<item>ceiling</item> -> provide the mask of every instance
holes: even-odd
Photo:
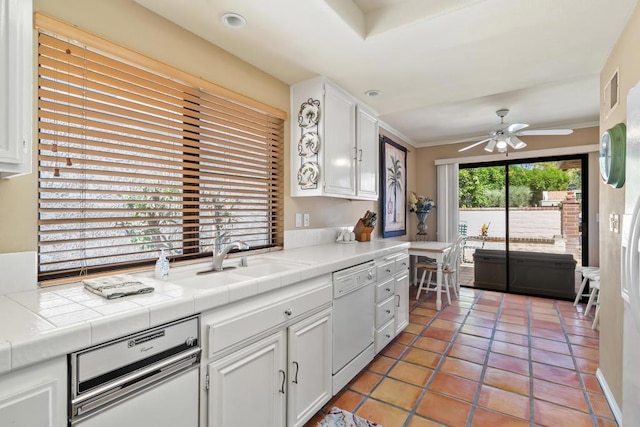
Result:
[[[290,85],[317,75],[324,75],[377,111],[384,125],[418,147],[481,139],[500,122],[494,111],[509,107],[508,123],[529,123],[531,129],[566,127],[576,128],[597,125],[599,118],[599,74],[638,0],[330,0],[134,0],[140,4]],[[224,26],[220,18],[225,12],[234,12],[246,17],[247,25],[241,29]],[[380,90],[380,96],[367,97],[364,93],[370,89]]]

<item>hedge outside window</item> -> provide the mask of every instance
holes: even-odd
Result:
[[[39,219],[39,278],[40,282],[122,268],[142,267],[153,264],[161,248],[174,260],[206,257],[214,238],[225,231],[228,239],[245,241],[253,249],[277,248],[282,245],[283,201],[283,113],[196,78],[184,79],[185,73],[178,70],[171,76],[172,68],[140,55],[142,66],[136,63],[136,54],[102,40],[99,46],[88,46],[82,39],[93,41],[95,37],[67,27],[47,17],[37,15],[38,37]],[[73,33],[74,40],[57,34],[58,29]]]

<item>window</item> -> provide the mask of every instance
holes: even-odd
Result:
[[[277,248],[282,245],[283,199],[283,113],[194,77],[143,57],[138,65],[135,53],[103,41],[97,46],[88,46],[79,30],[57,24],[51,29],[38,18],[39,222],[39,278],[40,282],[121,268],[143,267],[152,264],[161,248],[176,260],[205,257],[215,237],[225,232],[227,239],[244,241],[254,249]],[[55,35],[58,29],[74,33],[72,38]],[[86,34],[86,40],[98,39]]]

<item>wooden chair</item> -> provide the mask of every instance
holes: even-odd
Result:
[[[453,288],[454,296],[458,298],[459,290],[459,278],[458,274],[462,248],[464,244],[464,236],[460,235],[450,250],[444,257],[442,267],[443,280],[442,284],[443,288],[442,290],[446,292],[448,302],[451,303],[451,298],[449,290]],[[437,273],[437,265],[433,263],[419,262],[416,265],[416,269],[422,269],[423,271],[416,296],[418,300],[423,289],[426,292],[437,290],[437,283],[430,283],[434,273]]]

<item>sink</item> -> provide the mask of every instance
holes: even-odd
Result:
[[[234,274],[246,276],[254,278],[258,277],[284,273],[291,270],[297,269],[302,266],[298,263],[268,260],[268,262],[262,263],[255,263],[251,262],[249,266],[245,267],[239,267],[234,270]]]
[[[224,271],[226,272],[214,272],[207,274],[190,276],[177,279],[169,279],[174,283],[186,287],[200,289],[209,289],[221,286],[226,286],[245,281],[250,280],[250,277],[236,274]]]

